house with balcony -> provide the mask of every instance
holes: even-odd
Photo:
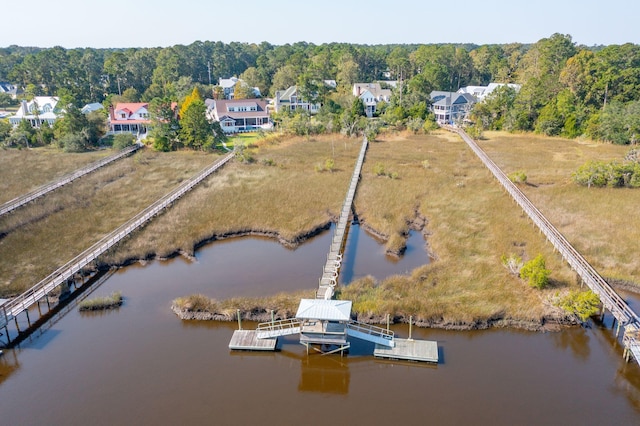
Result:
[[[207,106],[207,119],[219,122],[223,132],[227,134],[247,132],[259,130],[269,130],[273,129],[273,124],[270,118],[266,101],[260,99],[218,100],[208,99],[204,102]]]
[[[460,122],[468,119],[469,114],[473,105],[477,102],[476,98],[470,93],[463,93],[440,91],[433,91],[430,95],[432,106],[432,110],[438,123],[445,124],[451,124]]]
[[[13,116],[9,118],[10,123],[15,127],[23,120],[27,120],[33,128],[40,128],[44,122],[45,123],[52,127],[56,120],[60,118],[65,111],[57,107],[58,106],[59,97],[41,96],[36,96],[30,101],[23,100],[18,110]]]
[[[108,120],[109,130],[108,134],[127,133],[131,133],[135,135],[146,134],[148,127],[151,122],[148,109],[149,107],[148,103],[119,103],[114,107],[110,108]]]
[[[314,103],[307,100],[300,96],[297,86],[292,86],[288,88],[289,89],[276,91],[275,97],[272,104],[273,108],[276,113],[286,110],[291,111],[298,111],[300,110],[309,112],[311,114],[316,114],[321,108],[321,103]]]
[[[363,102],[365,107],[365,112],[367,117],[373,117],[377,110],[377,105],[381,102],[389,102],[391,98],[391,89],[383,89],[379,83],[355,83],[352,90],[353,96],[360,98]]]

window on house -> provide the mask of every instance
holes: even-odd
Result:
[[[124,119],[126,118],[126,114],[125,113],[121,113],[121,118]]]

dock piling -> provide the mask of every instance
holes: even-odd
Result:
[[[412,316],[410,316],[409,321],[409,336],[408,340],[410,341],[414,340],[412,338]]]
[[[239,330],[242,330],[241,318],[240,311],[241,310],[237,309],[237,313],[238,327]]]

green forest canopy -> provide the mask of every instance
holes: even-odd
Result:
[[[486,85],[490,82],[521,84],[519,92],[506,88],[500,90],[475,109],[473,118],[480,128],[538,132],[543,134],[570,137],[584,136],[619,143],[635,143],[640,135],[640,120],[637,116],[640,106],[640,46],[633,44],[590,47],[575,45],[570,35],[554,34],[533,44],[477,45],[434,44],[424,45],[360,45],[336,43],[318,45],[302,42],[277,46],[265,42],[258,44],[197,41],[189,45],[179,45],[163,48],[91,49],[38,48],[13,46],[0,49],[0,81],[7,81],[25,88],[25,96],[64,94],[80,105],[90,102],[110,103],[112,96],[121,95],[130,101],[165,99],[181,102],[197,85],[208,91],[220,79],[236,75],[268,96],[295,83],[306,93],[317,93],[320,102],[335,110],[344,104],[353,83],[386,79],[403,80],[401,97],[397,92],[386,112],[391,121],[400,121],[425,116],[430,92],[434,90],[455,90],[466,85]],[[343,98],[324,89],[320,82],[327,79],[336,80]]]

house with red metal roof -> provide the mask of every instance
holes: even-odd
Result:
[[[149,117],[148,103],[119,103],[114,107],[110,107],[109,118],[109,134],[122,133],[143,134],[147,132],[147,128],[151,121]]]

